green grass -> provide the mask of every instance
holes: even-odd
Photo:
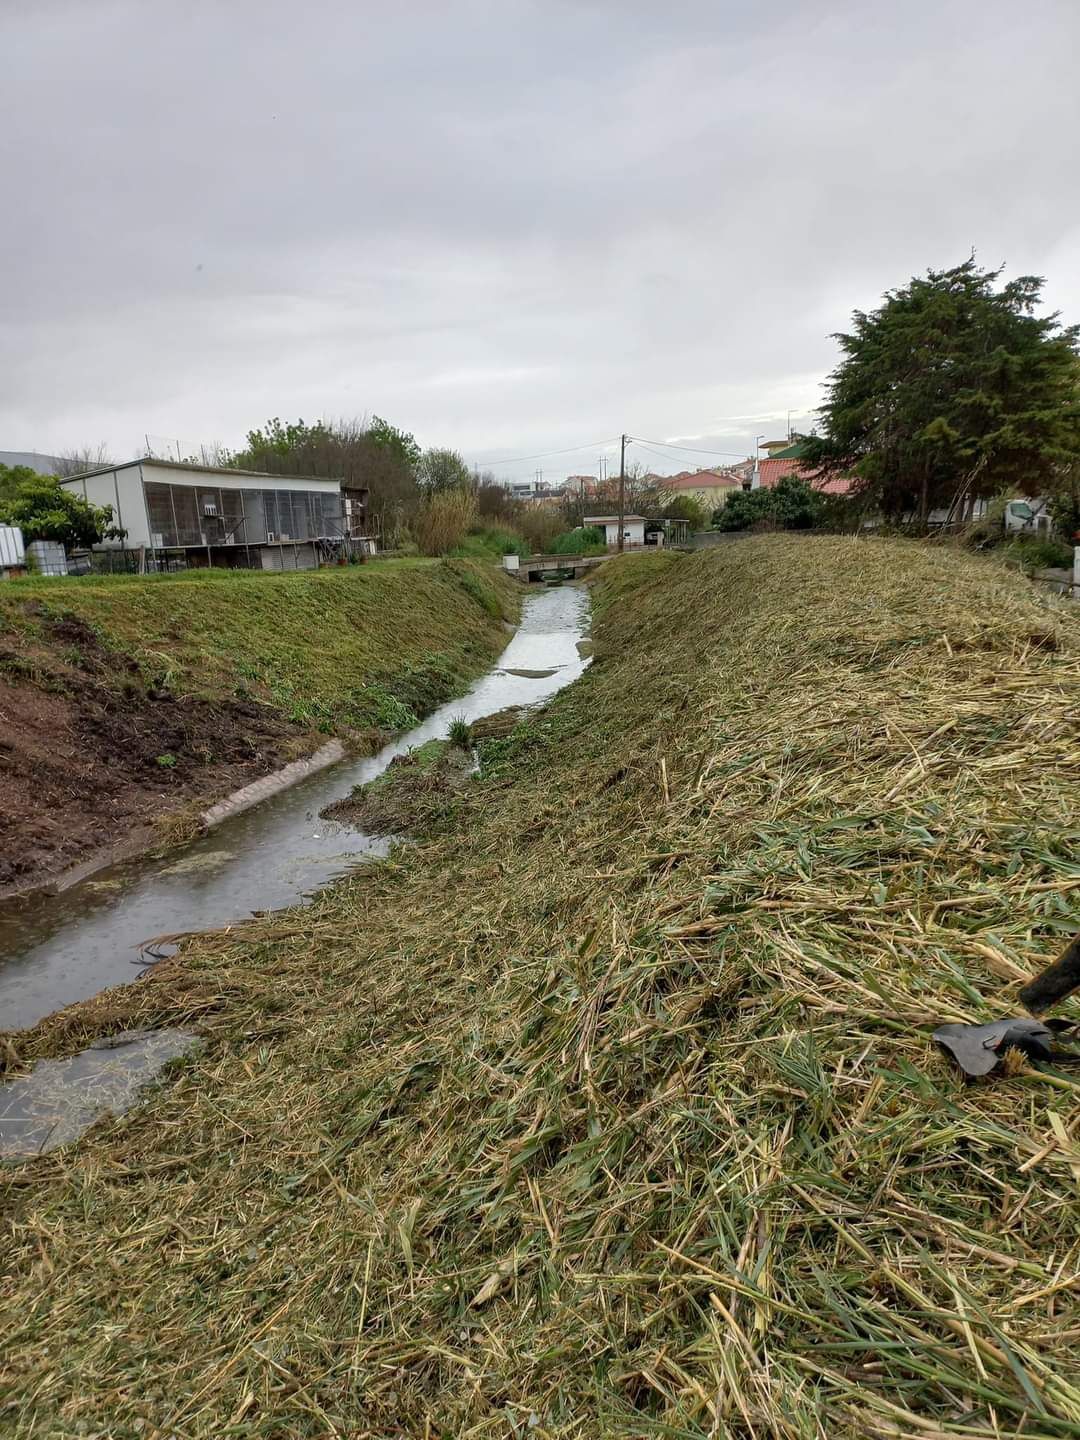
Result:
[[[487,666],[505,640],[504,621],[516,616],[517,591],[501,576],[474,562],[407,561],[276,575],[239,571],[203,571],[175,577],[83,577],[65,582],[33,581],[0,586],[0,636],[8,653],[8,668],[25,669],[34,653],[50,646],[49,621],[69,614],[89,624],[107,647],[136,661],[148,683],[186,693],[216,696],[240,692],[265,697],[298,724],[329,730],[339,727],[401,729],[452,695]]]
[[[515,554],[526,559],[530,553],[530,548],[521,535],[513,530],[502,527],[494,526],[471,530],[451,553],[455,556],[485,560],[500,559],[505,554]]]

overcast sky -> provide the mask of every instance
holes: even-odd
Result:
[[[152,436],[232,444],[267,417],[380,415],[479,464],[613,438],[620,432],[737,454],[805,419],[837,354],[829,333],[914,272],[959,262],[975,247],[982,261],[1048,276],[1048,300],[1080,321],[1079,0],[836,0],[440,0],[0,0],[0,449],[62,450],[104,441],[122,459]],[[597,450],[494,467],[516,475],[595,471]],[[636,451],[658,471],[709,462],[706,455]]]

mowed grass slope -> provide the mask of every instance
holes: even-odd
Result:
[[[597,582],[596,663],[541,716],[485,749],[483,775],[447,830],[326,894],[311,908],[202,941],[148,982],[43,1025],[23,1053],[55,1053],[120,1024],[195,1023],[208,1042],[139,1112],[8,1176],[2,1426],[12,1435],[590,1437],[1080,1436],[1080,1094],[1074,1074],[1015,1065],[985,1084],[965,1085],[928,1038],[943,1020],[987,1020],[1016,1009],[1015,989],[1079,923],[1080,637],[1075,612],[983,562],[898,542],[768,536],[691,557],[625,557]]]
[[[191,572],[183,576],[115,577],[24,581],[0,587],[0,636],[8,669],[24,653],[50,644],[49,619],[70,614],[94,627],[107,647],[137,660],[148,683],[210,698],[237,693],[264,697],[296,723],[330,729],[339,725],[396,729],[449,696],[486,667],[503,642],[502,620],[516,618],[516,594],[509,582],[490,567],[466,561],[420,564],[389,562],[311,572],[276,574],[239,571]]]

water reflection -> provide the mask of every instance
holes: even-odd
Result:
[[[39,1060],[29,1074],[0,1086],[0,1158],[17,1159],[43,1154],[78,1139],[102,1114],[123,1115],[136,1101],[140,1092],[170,1061],[197,1048],[199,1039],[177,1028],[157,1031],[130,1031],[101,1040],[67,1060]]]

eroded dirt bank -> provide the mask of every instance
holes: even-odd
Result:
[[[19,656],[26,677],[20,684],[0,677],[0,894],[57,875],[93,853],[166,841],[170,826],[194,818],[204,801],[218,798],[314,747],[320,738],[308,728],[295,725],[269,705],[227,697],[216,700],[147,687],[135,662],[109,653],[87,624],[71,617],[45,625],[44,638],[55,642]]]
[[[212,803],[319,746],[329,733],[343,734],[361,750],[372,749],[454,694],[485,668],[503,645],[516,600],[508,582],[469,561],[283,576],[215,575],[14,583],[0,589],[0,896],[56,881],[72,868],[183,838],[197,828],[199,814]]]

